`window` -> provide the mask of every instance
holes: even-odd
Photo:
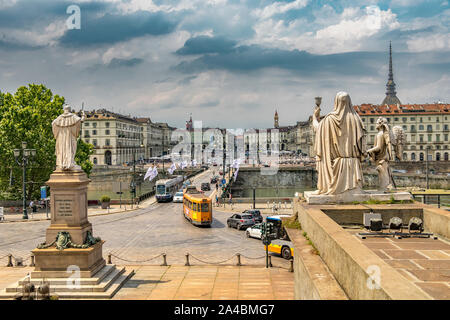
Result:
[[[416,160],[416,156],[415,153],[412,153],[411,156],[411,160],[414,161]]]
[[[106,130],[105,133],[106,135],[110,135],[110,130]]]
[[[97,164],[97,159],[95,156],[93,159],[93,164]]]
[[[85,130],[85,137],[88,137],[89,135],[89,130]]]
[[[93,144],[95,148],[97,145],[97,140],[95,139],[93,139]]]
[[[433,159],[433,155],[432,154],[428,154],[427,159],[428,157],[428,161],[432,161]]]
[[[422,117],[419,118],[421,124],[423,121]]]
[[[110,146],[110,139],[106,139],[105,144],[106,146]]]
[[[106,128],[109,128],[110,127],[110,123],[108,122],[105,123]]]
[[[374,130],[374,126],[370,126],[370,130],[373,131]]]
[[[444,141],[448,141],[448,134],[444,134]]]
[[[416,135],[411,135],[411,142],[416,142]]]
[[[449,160],[449,156],[448,152],[445,152],[444,155],[444,160],[447,161]]]
[[[402,127],[404,131],[407,131],[407,127],[408,126],[404,125]]]
[[[428,134],[428,135],[427,139],[428,137],[428,142],[432,142],[432,135],[430,134]]]
[[[374,122],[374,118],[370,118],[370,123],[373,124]]]
[[[97,135],[97,131],[95,130],[93,130],[92,133],[93,135]]]
[[[88,122],[86,122],[84,123],[86,127],[88,127],[90,123]]]
[[[411,121],[415,121],[415,117],[411,117],[410,119]]]
[[[419,156],[419,160],[422,161],[424,161],[424,154],[421,152]]]
[[[393,119],[395,120],[393,121],[396,121],[397,123],[398,119],[397,117]]]
[[[406,116],[405,118],[404,116],[402,119],[403,122],[406,122],[407,120]]]
[[[419,125],[419,130],[424,130],[424,126],[423,125]]]
[[[403,160],[406,161],[407,159],[407,153],[403,153]]]
[[[423,135],[419,135],[419,140],[422,144],[423,140]]]
[[[201,211],[204,212],[209,212],[209,204],[207,203],[202,203],[201,206]]]
[[[440,142],[440,134],[437,134],[436,137],[436,142]]]
[[[93,125],[94,129],[95,128],[97,127],[97,123],[94,122]]]
[[[416,130],[415,125],[411,125],[411,131],[415,131]]]
[[[432,130],[432,125],[427,125],[427,131],[431,132]]]
[[[445,130],[443,131],[448,131],[448,126],[446,123],[443,128]]]

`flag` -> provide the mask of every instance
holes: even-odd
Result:
[[[176,169],[176,164],[174,163],[173,162],[171,166],[168,170],[168,172],[172,175],[173,173]]]
[[[194,168],[197,164],[197,161],[195,160],[196,159],[192,160],[192,165]]]
[[[182,161],[180,166],[182,170],[183,169],[187,167],[187,162],[186,161]]]
[[[143,180],[145,181],[148,177],[150,177],[152,172],[153,168],[154,167],[150,166],[147,171],[145,175]]]
[[[234,183],[236,181],[239,169],[238,167],[234,174]]]
[[[233,163],[232,167],[236,169],[239,169],[240,163],[240,159],[235,159],[233,162]]]
[[[149,181],[151,181],[158,175],[158,171],[156,165],[153,169],[149,178]]]

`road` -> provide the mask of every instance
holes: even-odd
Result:
[[[192,255],[190,261],[194,264],[202,264],[196,258],[206,262],[215,263],[231,258],[234,254],[239,253],[243,254],[242,261],[246,264],[264,264],[264,249],[260,240],[247,238],[244,231],[227,228],[226,221],[231,214],[227,212],[222,212],[214,207],[213,212],[213,222],[210,228],[198,227],[189,223],[182,215],[182,203],[156,203],[146,208],[124,213],[88,217],[93,226],[94,236],[100,236],[105,242],[103,251],[105,258],[108,253],[113,253],[113,263],[120,264],[158,264],[162,262],[162,257],[154,260],[148,260],[162,253],[167,253],[168,264],[184,264],[186,252]],[[50,221],[37,221],[35,222],[0,224],[0,258],[9,253],[19,257],[27,258],[36,245],[45,241],[45,230],[50,225]],[[201,182],[209,182],[213,168],[193,178],[193,184],[200,188]],[[274,257],[273,264],[287,266],[287,261],[280,258]],[[236,257],[227,263],[236,263]],[[215,190],[213,185],[213,190],[205,193],[208,195]],[[5,257],[0,263],[5,263]]]

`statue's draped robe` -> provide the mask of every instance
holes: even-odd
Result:
[[[364,131],[362,122],[359,116],[352,107],[350,97],[347,95],[343,96],[336,95],[334,111],[327,115],[319,124],[316,130],[316,136],[314,148],[317,158],[316,166],[318,173],[318,180],[317,185],[319,194],[339,194],[351,189],[362,189],[363,175],[361,163],[363,156],[363,143]]]
[[[63,114],[57,117],[52,123],[52,128],[54,136],[56,140],[55,152],[56,154],[56,166],[64,170],[69,170],[76,166],[74,159],[77,147],[77,138],[81,128],[81,119],[77,116],[71,113],[67,114]]]

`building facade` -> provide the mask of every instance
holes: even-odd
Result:
[[[376,122],[379,117],[386,118],[391,127],[396,126],[401,126],[406,136],[406,140],[401,161],[423,161],[427,159],[430,161],[449,161],[450,148],[449,132],[450,124],[450,104],[437,104],[409,105],[377,105],[365,104],[358,106],[353,106],[361,118],[367,131],[367,142],[368,146],[372,146],[377,133]]]
[[[170,141],[171,132],[173,128],[164,123],[153,123],[150,118],[135,118],[126,116],[103,109],[86,112],[86,118],[82,125],[82,138],[84,142],[94,145],[94,153],[89,157],[94,165],[121,165],[135,161],[147,160],[153,157],[157,157],[167,153],[166,147],[171,150],[173,143],[168,143],[165,147],[163,141]]]

